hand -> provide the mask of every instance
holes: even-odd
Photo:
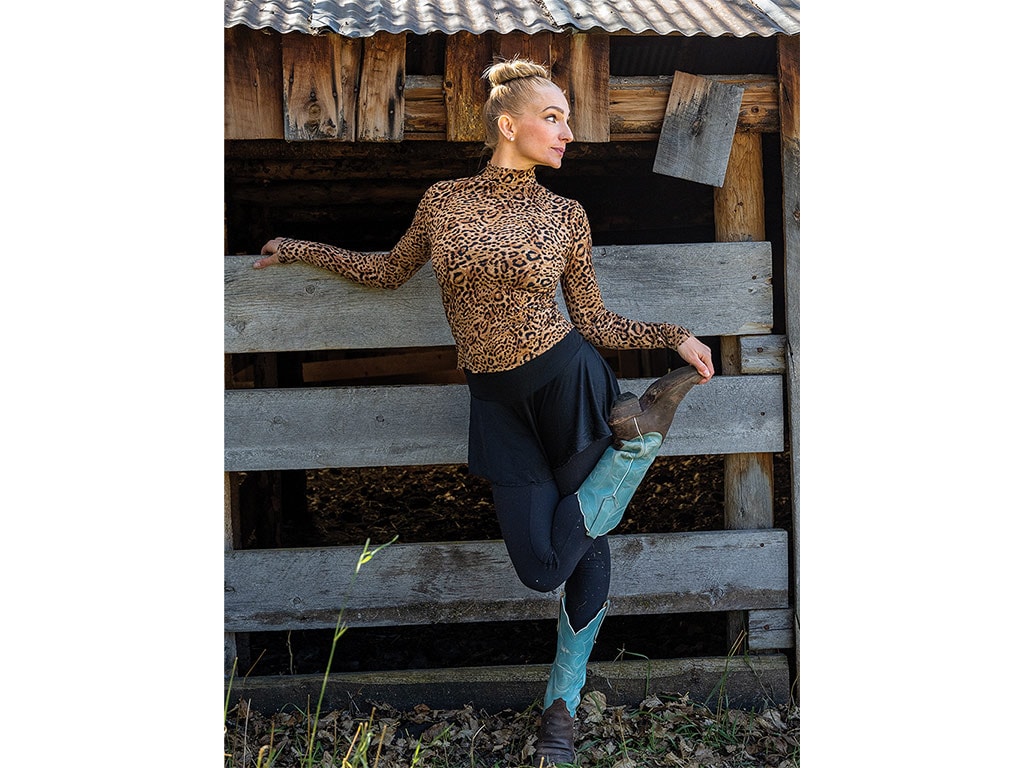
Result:
[[[686,362],[693,366],[702,377],[700,384],[704,384],[715,375],[710,348],[694,336],[690,336],[682,343],[678,345],[677,352]]]
[[[257,269],[261,269],[271,265],[280,263],[277,255],[277,251],[282,242],[283,238],[278,237],[267,242],[261,249],[261,254],[264,258],[259,259],[253,263],[253,267]]]

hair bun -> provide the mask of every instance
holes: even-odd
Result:
[[[544,78],[550,78],[547,68],[530,60],[514,58],[513,59],[494,63],[484,71],[484,75],[492,88],[517,79],[536,76]]]

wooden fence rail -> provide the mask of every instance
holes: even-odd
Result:
[[[361,547],[258,550],[233,550],[230,541],[238,510],[230,476],[244,471],[465,463],[469,396],[464,384],[436,384],[313,386],[303,382],[291,387],[228,389],[225,393],[225,469],[227,473],[225,579],[226,654],[233,653],[232,633],[333,627],[348,589],[346,622],[351,626],[407,625],[551,618],[557,595],[530,591],[518,582],[501,541],[398,543],[375,556],[371,571],[352,585],[350,578]],[[771,248],[765,241],[673,245],[608,246],[594,249],[595,266],[607,306],[627,316],[681,323],[700,336],[738,337],[744,375],[718,376],[686,397],[663,448],[664,455],[771,453],[784,450],[784,405],[782,355],[785,341],[772,335]],[[373,349],[416,356],[416,349],[452,345],[435,280],[427,267],[396,291],[371,290],[302,263],[265,270],[252,270],[253,255],[225,258],[225,349],[228,354]],[[789,604],[789,535],[776,529],[610,536],[615,569],[611,590],[611,613],[617,615],[749,610],[750,649],[770,651],[793,646],[793,631]],[[751,690],[766,686],[784,699],[788,683],[784,658],[770,655],[747,667]],[[680,660],[678,665],[662,662],[667,679],[686,686],[696,673],[695,660]],[[383,674],[379,682],[418,695],[423,682],[402,682]],[[235,686],[236,696],[265,690],[264,682],[251,680]],[[650,380],[623,378],[621,388],[641,393]],[[363,690],[366,680],[353,678],[349,682]]]

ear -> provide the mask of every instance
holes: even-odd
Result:
[[[498,119],[498,129],[502,136],[507,140],[514,140],[514,126],[512,118],[507,114],[502,114]]]

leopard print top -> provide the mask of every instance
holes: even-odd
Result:
[[[435,183],[424,193],[411,226],[389,253],[363,253],[307,241],[283,238],[276,255],[283,264],[300,260],[338,273],[356,282],[382,288],[398,288],[430,259],[440,287],[443,305],[455,342],[460,367],[477,374],[512,369],[550,349],[574,327],[595,346],[624,349],[674,348],[692,334],[686,328],[674,324],[633,321],[605,309],[593,268],[590,225],[581,204],[554,194],[537,182],[534,170],[515,170],[489,165],[477,176]],[[560,283],[571,322],[563,316],[554,298]]]

